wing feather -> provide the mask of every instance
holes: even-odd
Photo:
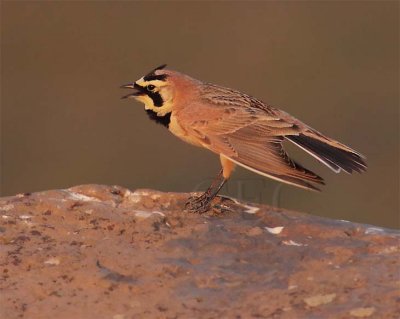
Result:
[[[348,173],[365,171],[367,167],[364,156],[353,149],[335,140],[324,135],[285,112],[267,104],[255,98],[237,91],[213,85],[204,86],[205,100],[214,105],[230,105],[230,103],[243,108],[247,108],[251,109],[259,115],[259,110],[275,120],[267,125],[276,127],[279,125],[291,127],[295,126],[298,130],[291,130],[276,132],[302,149],[335,172],[344,171]]]
[[[288,139],[315,157],[336,172],[342,168],[348,171],[362,169],[363,161],[359,159],[361,155],[346,146],[326,137],[300,121],[286,113],[262,102],[250,96],[234,90],[206,83],[199,95],[199,101],[179,111],[180,123],[186,123],[184,130],[192,136],[196,136],[203,146],[218,154],[222,154],[237,164],[262,175],[304,188],[319,190],[312,183],[324,185],[324,181],[321,177],[292,160],[284,150],[282,145],[283,139]],[[309,136],[318,142],[311,142],[301,136]],[[340,149],[342,152],[332,152],[331,148]],[[192,116],[195,109],[196,117]]]
[[[294,185],[305,188],[317,190],[318,189],[309,182],[323,184],[323,179],[314,173],[306,169],[299,164],[289,158],[282,146],[283,136],[290,134],[298,134],[297,129],[293,124],[288,124],[268,115],[264,116],[264,111],[254,116],[254,112],[249,112],[247,108],[230,107],[230,111],[225,113],[222,107],[219,113],[214,110],[209,112],[206,110],[210,106],[198,105],[196,110],[208,115],[206,120],[204,116],[201,120],[194,120],[185,128],[192,134],[196,134],[204,141],[208,141],[208,143],[203,145],[212,151],[218,154],[222,154],[238,164],[259,174],[273,178]]]

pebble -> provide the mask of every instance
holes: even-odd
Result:
[[[358,318],[363,318],[371,316],[375,311],[375,308],[373,307],[364,307],[366,308],[359,307],[361,308],[356,308],[350,311],[350,315],[351,315]]]
[[[322,305],[327,304],[331,302],[335,299],[336,295],[334,292],[333,294],[319,295],[317,295],[306,298],[303,299],[306,304],[311,307],[316,307]]]

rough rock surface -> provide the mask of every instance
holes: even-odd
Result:
[[[400,318],[399,268],[400,264],[399,232],[370,226],[326,219],[299,213],[283,211],[272,207],[246,204],[228,199],[216,199],[214,211],[201,215],[181,211],[188,194],[163,193],[150,190],[137,190],[133,192],[123,188],[94,185],[85,185],[67,189],[20,195],[0,199],[0,260],[1,318],[104,318],[117,319],[140,318]]]

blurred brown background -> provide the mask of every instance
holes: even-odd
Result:
[[[131,188],[153,188],[168,191],[191,191],[198,185],[205,189],[207,180],[220,170],[217,156],[185,144],[174,137],[162,127],[149,121],[140,103],[119,99],[126,92],[119,89],[119,85],[135,80],[160,64],[168,63],[170,67],[203,80],[235,88],[255,96],[283,109],[314,127],[362,152],[368,157],[369,171],[361,175],[334,174],[311,158],[295,151],[295,158],[324,177],[328,184],[320,194],[305,191],[288,186],[277,189],[277,182],[260,177],[243,169],[238,169],[225,192],[251,200],[259,200],[286,208],[337,218],[399,228],[399,77],[398,48],[399,2],[186,2],[21,2],[1,1],[1,196],[89,183],[116,184]]]

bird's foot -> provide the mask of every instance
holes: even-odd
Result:
[[[210,203],[212,199],[212,198],[208,192],[204,192],[201,196],[193,196],[189,197],[189,198],[185,205],[185,209],[191,212],[197,213],[201,214],[207,212],[210,208]]]

